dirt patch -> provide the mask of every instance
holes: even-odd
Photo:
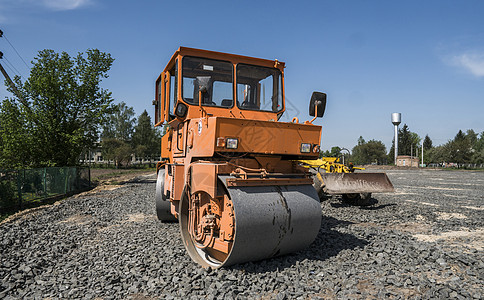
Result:
[[[475,210],[484,210],[484,207],[480,207],[468,206],[463,206],[463,208],[465,208]]]
[[[137,214],[130,214],[126,216],[128,217],[126,220],[118,221],[114,224],[107,226],[99,228],[98,227],[98,232],[103,232],[113,230],[118,228],[122,226],[127,223],[139,223],[143,222],[148,219],[152,219],[154,217],[152,216],[140,213],[135,213]]]
[[[127,222],[142,222],[146,219],[151,217],[149,216],[144,214],[138,213],[136,214],[132,214],[128,215],[128,219]]]
[[[444,241],[448,246],[465,247],[474,249],[480,251],[484,250],[484,229],[471,230],[464,228],[463,230],[455,231],[444,232],[438,235],[418,234],[413,235],[417,240],[425,242],[433,242]]]
[[[464,191],[467,189],[459,188],[452,188],[440,187],[436,187],[426,186],[421,188],[425,189],[438,190],[455,191]]]
[[[99,183],[104,183],[115,180],[124,180],[127,178],[135,178],[133,177],[149,174],[153,174],[157,172],[153,169],[138,169],[140,170],[132,169],[91,169],[91,177],[93,181],[99,181]]]
[[[426,218],[425,217],[421,215],[417,215],[416,218],[417,221],[421,222],[426,220]]]
[[[137,177],[149,177],[155,174],[153,171],[141,171],[139,172],[132,172],[128,174],[124,174],[116,175],[107,179],[101,180],[99,181],[99,185],[95,188],[89,191],[79,194],[73,197],[79,197],[98,193],[104,191],[109,191],[117,189],[121,187],[126,183],[133,180]]]
[[[61,221],[58,222],[61,223],[69,223],[79,225],[83,225],[89,223],[93,220],[93,217],[90,215],[74,215],[72,216],[67,218]]]
[[[409,199],[403,201],[414,203],[416,203],[428,206],[436,207],[440,206],[439,205],[432,203],[423,202],[414,200],[407,200]]]
[[[104,191],[109,191],[117,189],[123,186],[121,185],[100,185],[95,188],[89,191],[78,194],[72,197],[76,198],[84,196],[98,193]]]
[[[415,233],[422,233],[429,232],[431,228],[431,226],[427,224],[420,223],[414,222],[410,222],[408,223],[396,224],[389,227],[390,229],[397,230],[402,232]]]
[[[35,208],[29,209],[22,211],[16,213],[12,215],[0,222],[0,226],[1,225],[5,223],[10,223],[15,221],[19,219],[24,216],[28,215],[33,216],[39,212],[39,211],[51,206],[52,205],[44,205]]]
[[[459,213],[453,213],[439,212],[435,212],[436,215],[437,213],[437,219],[440,220],[460,219],[465,219],[468,217],[464,215]]]

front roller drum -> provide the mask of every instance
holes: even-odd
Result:
[[[214,200],[206,192],[186,193],[180,202],[180,210],[179,220],[183,241],[187,251],[193,260],[204,267],[217,268],[250,261],[256,261],[301,250],[309,246],[317,236],[321,225],[321,208],[317,193],[311,185],[280,186],[236,187],[227,188],[220,179],[218,183],[217,196]]]

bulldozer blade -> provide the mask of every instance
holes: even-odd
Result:
[[[327,194],[331,194],[335,195],[341,194],[364,193],[373,193],[394,192],[394,187],[385,173],[324,173],[320,174],[323,181],[322,185],[323,191]]]

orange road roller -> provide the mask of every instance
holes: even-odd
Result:
[[[308,108],[313,120],[301,123],[295,118],[290,122],[279,122],[285,110],[284,83],[284,63],[277,60],[269,60],[183,47],[179,47],[156,81],[154,106],[156,126],[163,126],[164,134],[161,140],[161,161],[157,164],[156,209],[158,218],[163,222],[178,222],[183,242],[190,257],[201,266],[215,268],[264,259],[304,249],[315,240],[321,225],[321,207],[317,192],[314,188],[312,175],[307,168],[301,167],[297,160],[313,160],[319,157],[322,126],[311,124],[315,119],[323,116],[326,104],[326,94],[317,91],[312,94]]]

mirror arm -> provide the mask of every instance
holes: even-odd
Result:
[[[312,124],[313,121],[317,118],[318,114],[318,105],[315,105],[315,114],[312,120],[308,121],[307,122],[306,120],[307,124]]]
[[[199,89],[199,106],[200,116],[201,120],[205,115],[205,120],[207,127],[208,125],[208,119],[209,115],[203,107],[202,104],[202,91],[203,90]]]

